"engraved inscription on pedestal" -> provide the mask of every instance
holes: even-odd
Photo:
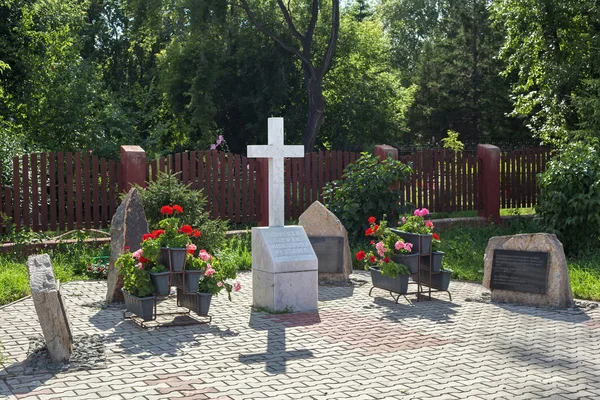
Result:
[[[320,273],[342,273],[344,266],[343,254],[344,246],[343,248],[344,237],[334,236],[332,237],[309,237],[310,242],[318,258],[318,268]]]
[[[493,255],[491,276],[490,289],[498,289],[522,292],[545,294],[547,291],[548,277],[548,253],[544,252],[537,252],[495,249]]]
[[[280,258],[304,256],[312,256],[314,253],[310,244],[310,242],[306,241],[306,235],[303,231],[297,230],[289,230],[267,230],[263,231],[265,242],[271,254],[275,259]]]

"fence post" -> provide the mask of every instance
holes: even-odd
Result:
[[[121,148],[121,191],[128,192],[131,187],[136,184],[142,187],[146,187],[146,155],[144,150],[140,146],[134,145],[123,145]]]
[[[487,144],[479,144],[477,147],[477,157],[479,165],[479,199],[478,216],[483,218],[490,219],[497,223],[500,223],[500,149],[495,146]]]
[[[375,145],[374,152],[375,156],[379,157],[381,161],[388,158],[388,157],[392,157],[394,160],[398,160],[398,150],[395,148],[391,146],[387,145]]]
[[[258,226],[269,226],[269,216],[268,171],[268,159],[264,158],[257,158],[257,196],[257,220]]]

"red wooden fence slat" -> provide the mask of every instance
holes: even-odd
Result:
[[[71,230],[74,229],[75,217],[75,207],[73,197],[74,192],[73,181],[73,158],[71,152],[67,152],[66,155],[66,207],[67,229]]]
[[[337,174],[336,179],[341,179],[343,172],[344,167],[343,166],[343,155],[342,151],[338,151],[336,152],[337,154]]]
[[[65,174],[64,153],[60,151],[57,155],[58,193],[58,207],[59,229],[64,231],[66,228],[66,220],[65,193],[66,190],[65,185]]]
[[[181,153],[181,172],[182,170],[181,178],[183,183],[186,184],[190,183],[189,164],[188,166],[189,158],[189,152],[183,152],[185,153]]]
[[[208,205],[212,218],[217,218],[215,207],[216,202],[215,191],[215,185],[211,173],[214,173],[213,164],[213,156],[217,153],[212,151],[210,152],[206,152],[205,174],[206,176],[205,181],[205,185],[206,193],[211,202]]]
[[[98,228],[101,226],[100,221],[100,201],[99,184],[98,179],[100,174],[99,169],[98,157],[94,154],[92,157],[92,167],[91,171],[92,187],[92,204],[89,205],[93,207],[93,227]]]
[[[151,181],[155,181],[157,180],[158,172],[158,159],[157,161],[156,159],[151,161]]]
[[[21,207],[20,184],[20,166],[19,157],[14,157],[13,160],[13,222],[16,226],[17,231],[21,226]]]
[[[32,196],[32,227],[35,232],[40,231],[39,220],[39,204],[38,175],[38,155],[34,153],[31,156],[31,174]]]
[[[213,207],[215,218],[220,218],[221,216],[219,213],[219,206],[222,199],[219,198],[219,153],[213,150],[212,154],[212,162],[211,169],[213,180],[213,186],[214,200]]]
[[[325,159],[325,172],[324,170],[325,175],[325,179],[328,183],[329,182],[333,180],[331,173],[331,151],[325,151],[324,155]]]
[[[291,161],[292,185],[292,195],[291,202],[292,204],[291,215],[295,216],[298,215],[299,205],[299,190],[298,186],[299,176],[299,166],[300,162],[298,158],[292,158]]]
[[[49,216],[50,230],[57,230],[57,197],[56,166],[56,153],[50,151],[48,160],[49,168],[49,183],[50,187],[49,200],[50,205]]]
[[[246,157],[240,154],[240,178],[241,176],[240,185],[240,191],[241,199],[240,203],[241,211],[240,209],[241,217],[240,221],[244,223],[251,220],[248,218],[249,210],[248,206],[249,202],[248,188],[249,184],[249,177],[250,173],[249,169],[249,165]]]
[[[203,190],[205,195],[207,194],[205,182],[205,173],[204,175],[205,168],[204,161],[206,156],[206,152],[198,152],[197,155],[197,168],[198,184],[198,188],[199,190]]]
[[[292,192],[291,169],[291,163],[292,158],[285,158],[284,161],[284,215],[292,216],[292,209],[291,204]]]
[[[227,219],[226,212],[226,206],[227,200],[226,193],[226,167],[225,152],[218,152],[219,157],[218,168],[217,170],[219,178],[220,190],[221,196],[220,194],[219,203],[220,207],[219,214],[221,219]]]
[[[82,229],[83,225],[83,195],[82,191],[83,183],[82,184],[83,178],[81,160],[81,153],[77,152],[75,155],[75,167],[76,205],[76,225],[77,229]]]
[[[256,163],[254,158],[250,158],[252,159],[248,159],[249,168],[248,193],[248,199],[249,219],[252,221],[257,221],[257,214],[255,196],[256,189],[258,184],[257,180],[256,171]]]
[[[83,157],[83,171],[84,193],[84,208],[85,226],[88,230],[91,228],[92,212],[91,198],[90,165],[90,155],[86,152]]]
[[[28,228],[31,227],[29,208],[29,187],[30,189],[29,180],[29,164],[28,155],[22,155],[22,184],[23,206],[23,225]]]
[[[319,173],[317,161],[317,153],[315,152],[310,153],[312,166],[311,169],[312,191],[311,199],[309,206],[315,201],[319,200],[319,195],[320,189],[318,185],[319,177]]]
[[[479,205],[476,200],[473,191],[473,181],[479,179],[478,175],[474,175],[472,171],[473,157],[467,156],[465,165],[466,169],[466,182],[467,200],[467,204],[469,204],[469,210],[479,210]],[[477,159],[474,160],[477,162]]]
[[[244,179],[244,176],[241,162],[241,158],[239,154],[235,154],[233,160],[234,164],[235,180],[235,185],[233,190],[235,197],[234,203],[235,221],[241,224],[242,220],[241,215],[242,191],[242,183]]]
[[[109,214],[112,219],[112,215],[116,212],[116,208],[117,200],[116,198],[118,194],[118,172],[115,161],[109,160],[108,164],[109,172],[109,184],[108,188],[109,202]]]
[[[467,195],[467,161],[468,153],[465,157],[465,153],[461,153],[461,162],[460,166],[461,176],[462,201],[462,210],[469,210],[473,209],[469,206]]]
[[[108,190],[107,167],[107,160],[104,158],[100,158],[100,165],[101,187],[100,191],[101,193],[101,223],[101,227],[106,228],[109,222],[108,205]]]
[[[197,152],[193,151],[189,153],[189,181],[193,184],[189,187],[194,190],[198,190],[198,182],[196,170],[197,163],[196,160],[196,153]]]
[[[235,198],[234,189],[235,184],[233,172],[233,154],[227,152],[226,156],[227,168],[227,180],[226,184],[227,188],[227,193],[226,197],[227,203],[227,214],[226,219],[234,219],[234,202]]]
[[[11,214],[13,203],[12,195],[10,190],[7,186],[4,189],[4,213],[8,218]],[[6,230],[10,229],[7,225]]]

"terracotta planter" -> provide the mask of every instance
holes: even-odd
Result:
[[[418,272],[419,262],[419,254],[401,254],[399,255],[394,255],[391,257],[394,262],[407,266],[411,274],[415,274]]]
[[[198,292],[199,281],[203,275],[203,272],[199,270],[186,270],[181,273],[177,273],[172,275],[172,280],[173,286],[183,290],[188,293],[194,293]],[[185,282],[182,282],[182,278],[185,273]]]
[[[443,271],[431,275],[431,283],[429,283],[429,272],[421,270],[421,283],[432,288],[443,290],[448,290],[449,285],[451,280],[452,271]]]
[[[404,294],[408,292],[409,275],[398,275],[395,279],[388,276],[381,274],[379,267],[370,267],[370,271],[373,285],[374,287],[393,292],[401,294]]]
[[[441,271],[442,266],[442,262],[444,254],[445,253],[437,251],[431,253],[432,257],[433,257],[432,262],[432,272],[437,272]],[[429,268],[429,255],[422,255],[421,264],[421,270],[428,270]]]
[[[142,298],[132,295],[123,289],[121,289],[124,296],[126,310],[136,315],[146,321],[153,320],[154,316],[154,306],[155,296],[151,296]]]
[[[155,288],[155,293],[158,295],[168,295],[170,292],[170,277],[171,273],[169,271],[165,272],[157,273],[149,272],[149,274],[152,282]]]
[[[417,234],[401,231],[396,229],[392,229],[392,231],[400,236],[406,242],[410,242],[413,246],[413,251],[417,252],[421,254],[429,253],[431,249],[432,238],[432,234]]]
[[[174,248],[162,247],[160,253],[160,257],[159,263],[170,269],[170,271],[174,271],[176,272],[184,270],[186,260],[187,252],[187,248]]]

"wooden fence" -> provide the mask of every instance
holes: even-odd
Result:
[[[119,163],[83,153],[58,152],[33,154],[13,158],[12,167],[12,185],[3,185],[1,192],[2,209],[5,220],[0,226],[1,233],[5,233],[10,228],[8,222],[12,222],[17,229],[27,228],[36,231],[50,231],[88,228],[104,228],[108,226],[118,204],[119,184]],[[0,169],[8,167],[0,165]]]
[[[207,207],[213,218],[227,219],[236,223],[255,223],[259,217],[260,191],[261,179],[267,179],[267,173],[261,171],[257,160],[237,154],[208,151],[192,151],[172,155],[151,161],[146,167],[147,181],[155,180],[159,171],[176,174],[179,180],[195,189],[203,189],[207,198]],[[359,157],[359,153],[336,151],[322,151],[305,154],[305,158],[290,158],[285,160],[285,210],[287,218],[297,218],[316,200],[322,201],[322,189],[326,182],[341,178],[344,168]]]
[[[547,163],[550,159],[551,153],[550,149],[538,147],[514,151],[502,152],[500,159],[500,168],[501,208],[521,208],[532,207],[536,204],[538,191],[536,175],[546,170]]]

